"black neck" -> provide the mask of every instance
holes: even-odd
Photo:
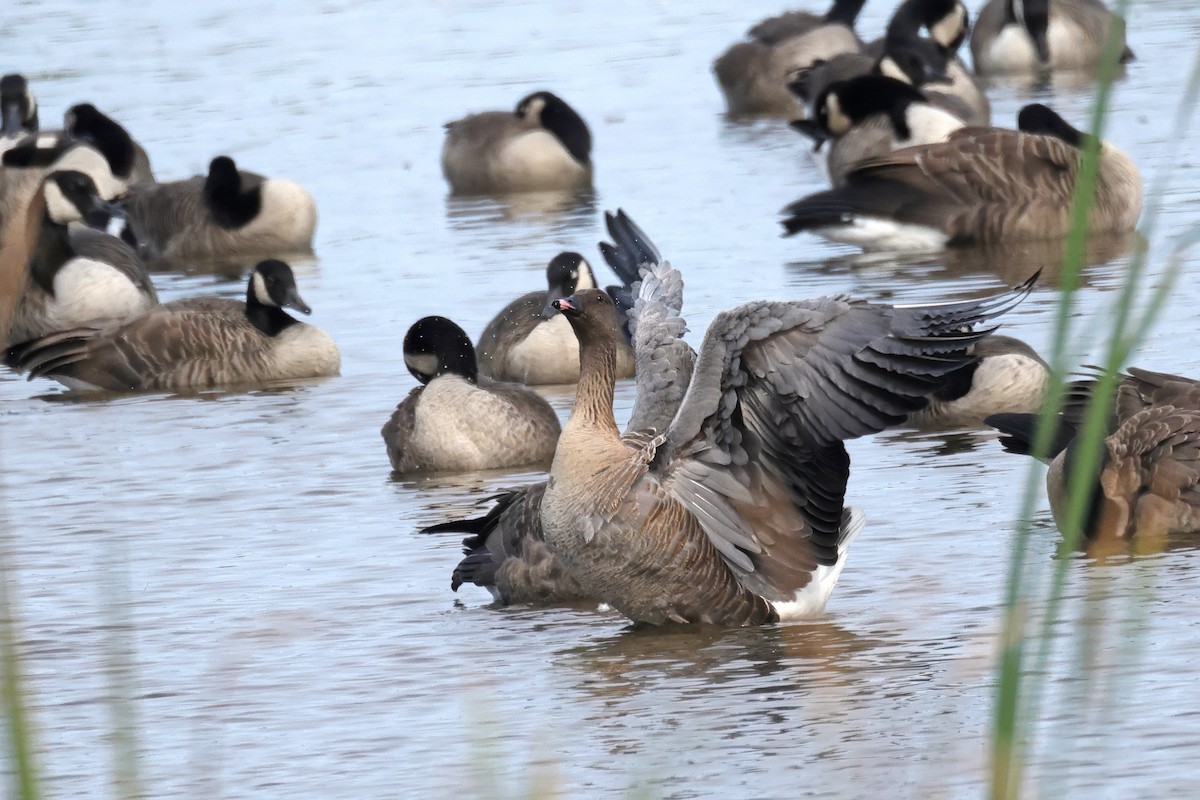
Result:
[[[555,135],[575,160],[583,164],[590,164],[591,136],[586,124],[579,115],[564,103],[547,102],[541,110],[540,119],[542,126]]]
[[[253,326],[268,336],[274,337],[289,327],[300,322],[288,314],[280,307],[261,303],[256,297],[254,289],[254,281],[251,281],[247,294],[246,307],[245,313],[247,318]]]
[[[824,18],[826,24],[840,24],[853,28],[857,18],[866,0],[834,0],[833,5]]]
[[[54,296],[53,281],[61,267],[75,255],[70,243],[68,227],[55,222],[49,218],[48,214],[44,214],[34,251],[30,259],[30,273],[36,284],[49,295]]]
[[[238,229],[250,223],[260,213],[262,202],[260,185],[243,191],[240,177],[236,172],[232,176],[220,176],[210,175],[206,180],[204,192],[206,205],[217,224],[226,229]]]

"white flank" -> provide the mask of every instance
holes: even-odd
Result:
[[[576,383],[579,377],[579,348],[578,341],[566,318],[559,313],[537,325],[523,341],[511,348],[509,352],[506,372],[520,382],[535,385]]]
[[[272,178],[264,182],[261,191],[262,203],[260,213],[241,230],[251,235],[272,238],[284,252],[310,250],[317,223],[317,210],[315,201],[310,193],[297,183],[289,180]]]
[[[496,160],[490,170],[496,182],[511,191],[529,191],[571,188],[580,184],[586,176],[586,168],[574,159],[557,137],[545,130],[536,130],[524,133],[507,142],[496,155]]]
[[[906,112],[906,119],[911,135],[908,140],[894,142],[894,149],[911,145],[935,143],[945,141],[949,135],[965,126],[964,122],[954,115],[940,108],[924,103],[911,103]]]
[[[934,252],[942,249],[948,240],[946,234],[934,228],[897,222],[889,219],[870,217],[857,217],[847,224],[810,229],[812,233],[833,241],[858,246],[865,250],[884,250],[910,252]]]

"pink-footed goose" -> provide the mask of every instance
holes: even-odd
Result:
[[[687,327],[681,316],[683,283],[679,272],[661,262],[657,248],[623,211],[616,214],[606,213],[606,223],[613,243],[600,243],[601,254],[619,276],[641,275],[640,284],[633,286],[637,293],[627,316],[638,360],[637,404],[626,430],[666,430],[687,388],[696,354],[682,337]],[[463,542],[465,556],[454,570],[451,586],[456,591],[464,583],[472,583],[488,589],[500,604],[522,603],[547,604],[590,599],[545,543],[540,517],[540,507],[546,484],[542,482],[501,494],[486,515],[432,526],[423,532],[454,532],[470,534]]]
[[[612,418],[613,304],[606,294],[592,289],[562,302],[584,346],[584,370],[576,406],[560,440],[540,511],[545,542],[578,583],[585,597],[610,603],[635,620],[647,622],[687,621],[750,624],[815,613],[822,608],[841,568],[845,548],[861,526],[861,518],[842,505],[849,464],[841,440],[902,422],[946,376],[969,360],[968,348],[988,334],[963,330],[1011,307],[1029,287],[996,298],[924,308],[895,308],[836,298],[794,303],[754,303],[719,316],[710,331],[683,401],[667,428],[634,431],[622,439]],[[652,399],[656,379],[639,371],[638,386]],[[644,412],[640,395],[633,416]]]
[[[1083,533],[1088,539],[1114,541],[1200,531],[1200,381],[1131,367],[1118,383],[1114,406],[1110,415]],[[1053,515],[1061,530],[1068,505],[1067,484],[1077,456],[1076,433],[1082,428],[1087,404],[1095,387],[1094,379],[1072,383],[1057,421],[1055,435],[1046,459],[1050,465],[1046,480]],[[1032,455],[1037,414],[1000,414],[987,418],[988,423],[1002,432],[1001,443],[1006,451]]]

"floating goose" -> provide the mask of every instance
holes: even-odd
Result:
[[[747,625],[820,613],[844,564],[844,551],[862,527],[862,516],[842,506],[850,466],[842,441],[901,423],[970,358],[969,348],[990,332],[971,329],[1010,308],[1030,291],[1031,283],[1011,292],[982,300],[927,307],[891,307],[841,297],[792,302],[756,302],[719,314],[708,330],[683,402],[666,430],[642,430],[622,437],[612,416],[617,309],[602,290],[585,290],[555,304],[567,315],[582,344],[581,378],[574,408],[560,438],[541,506],[545,540],[589,596],[609,604],[634,620],[647,623],[688,622]],[[638,397],[635,419],[654,398],[649,390]],[[639,389],[658,378],[638,371]]]
[[[578,290],[598,286],[589,263],[579,253],[565,252],[552,259],[547,268],[547,290],[528,293],[510,303],[485,327],[478,344],[480,372],[496,380],[538,385],[576,383],[579,375],[579,345],[571,326],[549,305],[553,300],[569,296]],[[632,273],[618,274],[624,285],[608,289],[623,310],[631,303],[629,287],[638,277],[635,264]],[[623,340],[618,349],[617,373],[619,377],[631,377],[634,370],[633,351]]]
[[[207,174],[180,181],[134,186],[121,201],[146,258],[171,262],[260,258],[311,252],[317,221],[317,208],[313,197],[300,185],[290,180],[266,177],[239,169],[233,159],[227,156],[219,156],[211,160]]]
[[[579,189],[590,186],[592,181],[591,134],[582,117],[562,99],[549,91],[538,91],[522,99],[513,113],[500,111],[477,113],[446,124],[447,132],[441,158],[443,172],[453,191],[459,194],[477,194]]]
[[[843,53],[854,53],[862,50],[862,43],[854,31],[854,23],[866,0],[835,0],[824,17],[802,12],[791,12],[765,20],[748,31],[749,41],[736,43],[714,62],[713,70],[725,97],[728,113],[732,115],[763,115],[794,119],[803,117],[806,110],[787,87],[795,74]]]
[[[255,267],[248,283],[246,301],[209,297],[192,298],[160,305],[130,319],[105,326],[82,327],[53,334],[8,352],[9,365],[34,377],[52,377],[72,389],[118,391],[155,390],[181,392],[210,388],[273,384],[338,374],[340,353],[327,334],[288,315],[283,308],[291,308],[306,314],[311,312],[298,293],[291,268],[284,262],[266,259]]]
[[[1050,368],[1035,350],[1024,342],[1011,337],[994,334],[969,348],[971,359],[965,366],[950,375],[945,385],[930,395],[928,406],[910,416],[909,425],[919,429],[977,428],[986,426],[985,419],[992,415],[1006,413],[1035,413],[1042,407],[1050,377]]]
[[[1089,539],[1122,540],[1200,531],[1200,383],[1192,379],[1133,368],[1119,382],[1115,405],[1110,418],[1083,531]],[[1052,511],[1060,529],[1065,525],[1069,500],[1067,489],[1070,472],[1077,454],[1076,432],[1082,429],[1093,384],[1087,381],[1076,384],[1058,418],[1058,427],[1047,458],[1050,464],[1046,480]],[[987,418],[987,423],[1001,431],[1004,450],[1021,454],[1032,454],[1037,414],[1001,414]]]
[[[7,346],[101,319],[119,319],[142,313],[156,304],[158,299],[141,260],[128,244],[107,231],[120,235],[124,219],[121,210],[101,198],[91,177],[77,171],[56,171],[47,177],[26,212],[26,223],[22,226],[14,219],[0,255],[0,267],[11,312],[0,312],[0,338]]]
[[[400,403],[381,431],[393,469],[400,473],[482,470],[547,463],[552,457],[560,429],[559,419],[547,401],[526,387],[518,384],[497,382],[479,375],[474,348],[462,328],[444,317],[431,316],[414,323],[405,336],[403,347],[405,365],[421,384]]]
[[[1124,42],[1124,20],[1114,14],[1098,0],[990,0],[980,12],[971,36],[971,49],[976,72],[981,75],[1028,74],[1044,70],[1085,70],[1095,67],[1101,60],[1113,25],[1120,27],[1120,63],[1134,60],[1134,54]]]
[[[639,357],[638,413],[630,419],[627,431],[666,430],[687,389],[696,355],[683,338],[687,328],[681,316],[683,282],[679,273],[667,265],[661,265],[658,250],[635,223],[623,212],[605,214],[607,228],[614,242],[600,245],[605,258],[619,275],[642,273],[638,296],[628,315]],[[434,525],[423,532],[454,532],[470,534],[463,542],[465,556],[454,570],[451,587],[456,591],[464,583],[472,583],[488,589],[498,603],[564,603],[590,599],[546,544],[541,524],[540,507],[546,484],[540,483],[501,494],[486,516]]]
[[[1066,235],[1070,230],[1072,202],[1084,146],[1089,138],[1042,105],[1037,114],[1057,118],[1055,136],[994,128],[967,128],[951,134],[945,142],[906,148],[862,162],[848,172],[843,186],[808,196],[785,208],[786,235],[804,231],[867,249],[935,250],[947,245],[996,243],[1024,239],[1048,239]],[[1088,217],[1093,233],[1123,233],[1134,229],[1141,212],[1143,195],[1140,172],[1128,156],[1109,142],[1101,143],[1095,200]]]

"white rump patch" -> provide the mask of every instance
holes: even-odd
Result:
[[[850,515],[838,553],[837,563],[832,566],[818,566],[809,584],[796,592],[794,600],[789,602],[776,602],[772,604],[781,621],[795,620],[811,618],[822,613],[834,589],[846,562],[846,551],[865,525],[865,516],[859,509],[849,509]]]
[[[288,252],[310,250],[317,223],[317,207],[312,195],[300,185],[290,180],[273,178],[265,181],[261,189],[261,208],[259,214],[242,229],[246,233],[271,241],[276,241],[279,251]]]

